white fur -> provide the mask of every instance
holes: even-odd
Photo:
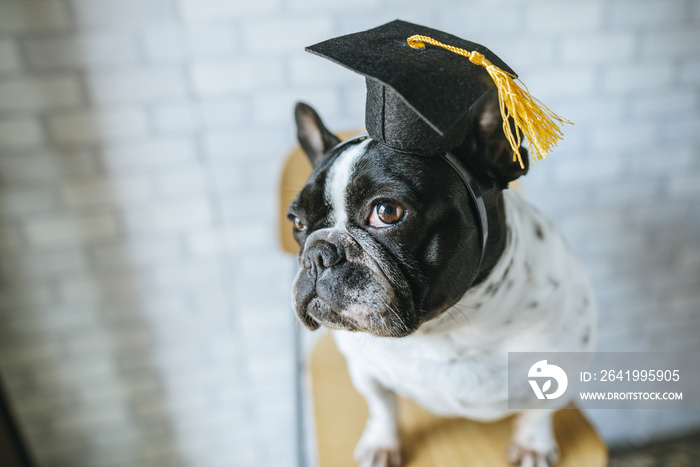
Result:
[[[346,190],[354,168],[358,158],[362,156],[366,145],[371,141],[367,139],[358,144],[352,145],[335,160],[329,172],[325,188],[325,196],[327,200],[332,207],[331,219],[335,228],[342,230],[346,230],[347,217],[346,206]]]
[[[434,413],[447,416],[461,416],[482,421],[491,421],[513,413],[507,406],[507,356],[509,351],[591,351],[594,344],[596,311],[589,284],[575,256],[547,219],[513,192],[504,191],[507,233],[507,244],[502,256],[486,280],[468,291],[453,308],[421,326],[418,331],[407,337],[396,339],[338,330],[332,331],[339,348],[346,357],[354,384],[367,400],[370,407],[370,416],[364,438],[381,432],[384,444],[396,430],[391,409],[393,402],[386,402],[386,389],[410,398]],[[539,416],[526,410],[515,425],[514,445],[528,456],[537,455],[534,461],[537,466],[552,452],[556,446],[551,431],[551,412],[543,411]],[[535,225],[540,225],[544,240],[537,237]],[[489,293],[499,281],[503,282],[495,295]],[[383,399],[388,407],[374,409]],[[337,174],[349,172],[346,163]],[[346,214],[339,210],[336,224]],[[508,279],[501,281],[507,268]],[[333,194],[341,192],[335,184]],[[517,461],[523,465],[531,460]]]

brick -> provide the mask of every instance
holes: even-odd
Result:
[[[350,4],[343,2],[329,2],[322,0],[291,0],[288,4],[288,6],[295,10],[313,10],[318,11],[319,8],[326,12],[335,11],[341,12],[350,11],[358,11],[358,9],[375,7],[380,5],[380,0],[358,0]]]
[[[190,164],[196,160],[196,150],[192,141],[181,138],[171,138],[169,139],[153,139],[108,146],[103,152],[103,157],[108,169],[113,172],[121,172],[138,171],[142,172],[153,171],[163,168],[171,168],[185,163]]]
[[[674,198],[697,199],[697,196],[700,195],[700,184],[697,183],[697,174],[691,173],[685,174],[678,174],[669,180],[669,194]]]
[[[55,193],[46,189],[17,188],[4,192],[2,196],[2,216],[25,216],[35,214],[49,213],[56,208],[56,198]]]
[[[512,2],[506,7],[495,7],[487,2],[470,2],[468,3],[455,3],[446,8],[435,9],[436,22],[441,30],[448,31],[452,34],[478,43],[485,44],[491,49],[491,37],[499,34],[494,34],[493,25],[498,23],[500,31],[516,31],[522,29],[523,7]]]
[[[236,42],[233,30],[228,26],[190,27],[182,28],[171,25],[150,29],[144,32],[144,43],[146,54],[150,60],[180,61],[186,58],[209,58],[230,55],[236,52],[239,46]]]
[[[108,331],[102,326],[85,329],[80,332],[66,336],[62,339],[63,355],[74,365],[80,363],[86,365],[85,369],[72,369],[72,371],[78,373],[82,372],[95,374],[95,384],[112,381],[119,381],[118,369],[114,355],[123,352],[135,352],[144,351],[150,342],[147,330],[141,326],[112,326]],[[102,285],[117,281],[119,277],[115,275],[111,277],[103,275],[98,277],[92,276],[74,276],[66,278],[62,281],[64,285],[77,288],[77,285],[88,289],[93,288],[99,290]]]
[[[238,93],[264,89],[266,92],[268,87],[279,85],[283,83],[283,70],[282,63],[277,60],[244,59],[235,61],[214,63],[198,63],[194,64],[191,71],[194,88],[202,96],[220,95],[230,93]]]
[[[293,110],[296,103],[302,101],[308,103],[312,103],[314,107],[324,118],[338,114],[341,110],[340,100],[337,91],[329,88],[324,89],[313,89],[301,90],[297,89],[293,92],[275,93],[266,93],[253,99],[253,107],[254,111],[253,115],[254,121],[261,124],[290,123],[293,119]]]
[[[260,248],[270,244],[272,240],[269,231],[265,226],[253,225],[244,225],[242,226],[230,227],[225,230],[208,232],[197,232],[186,239],[188,251],[192,256],[199,258],[203,258],[215,256],[225,253],[249,251],[252,248]]]
[[[544,70],[528,74],[525,82],[534,96],[545,102],[559,97],[568,98],[576,97],[578,98],[592,95],[595,91],[596,85],[596,75],[595,71],[588,68],[583,68],[577,69],[570,66],[563,70],[557,69]]]
[[[44,139],[41,127],[36,120],[29,118],[0,118],[0,149],[22,149],[38,145],[42,143]]]
[[[40,362],[51,362],[54,356],[58,354],[59,348],[56,343],[51,341],[34,337],[24,339],[20,342],[4,342],[0,350],[1,359],[4,365],[15,367],[14,369],[31,366]]]
[[[25,41],[25,48],[29,64],[33,69],[42,70],[85,67],[90,68],[113,66],[122,66],[135,63],[138,58],[138,53],[135,40],[132,34],[115,32],[107,33],[96,33],[84,32],[78,35],[63,37],[32,38]]]
[[[565,63],[582,64],[614,63],[624,61],[629,61],[635,52],[636,39],[633,33],[616,33],[614,34],[599,34],[583,37],[579,36],[569,37],[565,38],[561,45],[562,53],[562,58]]]
[[[245,21],[243,37],[246,49],[254,53],[264,53],[290,51],[301,51],[305,46],[319,42],[333,36],[331,17],[316,16],[295,18],[288,15],[283,18],[266,19]]]
[[[60,150],[53,148],[42,152],[0,154],[0,178],[5,185],[10,186],[39,182],[51,185],[60,177],[84,176],[95,172],[96,166],[94,158],[90,152],[85,150]]]
[[[0,73],[13,72],[21,70],[21,62],[17,48],[13,42],[9,40],[0,40]]]
[[[146,115],[141,109],[129,108],[127,109],[79,112],[55,115],[48,118],[48,127],[51,138],[58,143],[76,143],[99,142],[107,140],[115,140],[126,139],[145,135],[149,129],[149,123]]]
[[[220,282],[221,278],[221,274],[219,266],[215,259],[206,261],[189,261],[180,263],[176,263],[154,269],[149,273],[148,282],[149,286],[158,289],[169,289],[173,288],[184,289],[196,289]],[[187,329],[193,330],[200,326],[208,327],[211,325],[207,321],[212,320],[218,323],[222,318],[210,310],[197,313],[196,323],[191,323],[192,319],[185,320],[182,327],[185,333]]]
[[[100,104],[106,104],[128,102],[151,102],[186,96],[186,86],[182,73],[177,68],[142,68],[133,70],[123,70],[108,72],[96,72],[86,74],[86,80],[90,94],[95,101]]]
[[[3,267],[9,273],[11,269],[14,275],[22,277],[29,280],[38,278],[42,279],[65,274],[79,272],[87,270],[88,264],[84,252],[79,249],[66,249],[68,250],[41,252],[22,252],[6,258]],[[52,323],[50,322],[51,318],[42,315],[42,326],[50,327]]]
[[[206,129],[229,128],[233,128],[246,120],[248,116],[241,101],[234,99],[219,99],[215,100],[204,100],[200,103],[198,111],[202,122]]]
[[[178,3],[181,16],[184,20],[190,22],[208,22],[225,21],[251,15],[256,15],[271,12],[277,8],[279,4],[279,0],[261,0],[253,2],[233,2],[226,0],[179,0]]]
[[[680,30],[650,33],[643,35],[641,43],[641,56],[655,59],[659,57],[687,59],[689,57],[697,57],[700,53],[700,30],[696,27],[695,29],[687,30]]]
[[[623,117],[628,110],[628,104],[621,99],[605,98],[593,98],[579,99],[575,98],[569,99],[561,99],[553,110],[571,120],[575,125],[586,124],[595,124],[610,123],[617,124]],[[564,130],[564,142],[561,144],[566,144],[569,129],[568,125]]]
[[[649,203],[653,202],[661,197],[662,190],[659,182],[651,182],[648,180],[634,180],[619,181],[615,184],[602,185],[595,188],[593,199],[600,203],[607,203],[618,206],[622,205],[633,206],[637,203]]]
[[[644,162],[641,164],[635,164],[634,167],[629,167],[630,170],[639,174],[644,178],[667,174],[672,176],[676,174],[685,172],[691,168],[693,163],[695,151],[691,146],[674,146],[669,144],[665,147],[651,146],[644,150],[635,150],[635,156]]]
[[[198,116],[197,116],[192,104],[188,103],[168,103],[157,106],[153,112],[153,116],[155,128],[160,132],[191,132],[200,127]]]
[[[175,198],[182,199],[190,197],[196,197],[199,195],[206,194],[209,190],[209,181],[200,167],[190,167],[171,170],[163,170],[156,174],[155,185],[158,194],[162,197],[170,199]]]
[[[250,160],[244,162],[244,190],[253,192],[254,190],[265,191],[273,191],[277,188],[278,182],[277,172],[279,169],[279,161],[273,160],[254,162]],[[270,213],[274,213],[274,209],[271,205]]]
[[[665,116],[687,114],[692,115],[700,106],[700,96],[697,91],[678,89],[671,89],[665,92],[660,92],[647,95],[646,94],[633,96],[630,106],[632,115],[654,119]]]
[[[71,0],[78,25],[85,26],[92,26],[111,27],[123,29],[131,27],[141,26],[152,27],[158,24],[175,20],[175,13],[170,0],[151,0],[147,2],[139,0],[123,0],[116,2],[109,0]]]
[[[83,466],[85,457],[87,456],[87,451],[82,441],[72,440],[69,442],[59,444],[47,443],[48,442],[31,444],[36,447],[33,452],[41,466],[56,467],[63,465]]]
[[[183,251],[180,240],[171,235],[152,237],[142,237],[97,245],[91,249],[90,255],[97,269],[104,269],[155,265],[160,264],[167,264],[182,257]]]
[[[243,187],[243,173],[240,167],[235,164],[228,165],[223,165],[218,167],[212,171],[211,175],[218,195],[223,197],[222,202],[222,206],[228,203],[234,195],[240,195]]]
[[[16,0],[0,2],[0,32],[5,33],[14,33],[60,31],[66,29],[70,24],[69,15],[64,4],[58,2],[36,1],[25,1]]]
[[[191,103],[174,103],[157,106],[154,112],[155,127],[161,132],[193,131],[197,129],[203,129],[232,128],[236,125],[242,123],[244,119],[243,105],[238,99],[225,99],[213,101],[207,100]]]
[[[153,291],[145,296],[125,297],[99,304],[106,323],[112,324],[129,323],[157,322],[191,314],[192,308],[186,295],[180,291],[171,290],[169,291]],[[138,254],[141,242],[135,241],[137,245],[135,249]],[[157,236],[147,237],[154,240],[162,237]],[[144,240],[143,244],[148,245]]]
[[[132,176],[130,177],[112,177],[108,179],[93,179],[86,181],[73,181],[64,185],[60,190],[62,200],[67,206],[78,209],[82,208],[106,206],[115,206],[120,207],[137,205],[146,202],[152,198],[154,189],[150,180],[144,176]]]
[[[629,93],[663,88],[670,85],[674,77],[674,73],[672,65],[664,63],[655,63],[646,65],[635,65],[620,67],[611,67],[604,71],[603,78],[603,86],[606,91]]]
[[[584,164],[579,160],[568,160],[567,163],[558,163],[555,169],[555,175],[558,182],[564,185],[572,183],[602,183],[613,180],[622,172],[624,160],[619,157],[597,157],[587,159]]]
[[[604,13],[603,4],[599,2],[579,3],[563,3],[555,1],[537,2],[539,3],[530,6],[526,9],[524,22],[527,30],[534,34],[542,34],[588,32],[593,32],[599,30],[603,23]]]
[[[231,193],[221,190],[226,194],[221,201],[220,205],[225,219],[230,222],[235,223],[235,219],[244,219],[251,220],[259,217],[263,214],[268,215],[264,210],[268,207],[275,206],[278,200],[275,193],[271,191],[262,193],[246,192],[241,193],[240,184],[237,189],[239,193],[235,196],[232,192],[236,191],[232,188]],[[276,211],[273,209],[269,214],[274,215]],[[261,206],[265,206],[261,212]]]
[[[700,81],[700,60],[687,60],[681,66],[681,70],[679,75],[679,79],[680,83],[692,86],[697,86]]]
[[[668,144],[672,144],[676,142],[685,140],[691,135],[696,135],[700,134],[700,115],[696,112],[684,114],[675,114],[672,118],[668,118],[662,121],[660,125],[660,141]]]
[[[625,26],[643,27],[646,29],[656,26],[662,26],[675,25],[681,23],[684,17],[685,2],[682,0],[670,0],[666,1],[652,0],[619,1],[610,2],[608,14],[608,20],[611,26],[616,27]]]
[[[204,136],[203,145],[207,157],[219,164],[230,164],[235,161],[237,162],[242,159],[251,159],[262,156],[275,160],[287,153],[294,143],[293,134],[282,136],[277,132],[258,127],[254,129],[246,131],[241,130],[211,133]]]
[[[96,240],[112,237],[118,234],[119,228],[115,218],[106,214],[95,214],[91,215],[69,216],[68,215],[46,216],[25,221],[25,229],[28,241],[31,246],[38,249],[63,248],[92,242]]]
[[[127,230],[131,232],[149,232],[153,233],[162,232],[185,232],[195,230],[212,223],[214,216],[211,206],[206,200],[198,200],[197,199],[179,203],[144,207],[123,212],[122,216]]]
[[[63,76],[55,77],[11,79],[0,82],[0,111],[37,110],[73,106],[81,103],[81,99],[79,87],[74,77]]]

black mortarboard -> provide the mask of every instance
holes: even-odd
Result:
[[[366,114],[366,128],[372,138],[394,149],[424,155],[439,155],[457,147],[464,140],[467,130],[466,120],[470,106],[487,91],[498,86],[502,115],[514,118],[516,127],[523,131],[535,147],[534,155],[538,158],[545,156],[549,146],[555,144],[561,133],[558,127],[551,129],[541,115],[563,121],[540,104],[513,82],[517,77],[510,67],[486,47],[431,28],[397,20],[373,29],[332,39],[307,47],[308,51],[333,61],[365,76],[367,87]],[[519,160],[520,133],[513,135],[508,124],[503,127]],[[424,48],[424,42],[432,46]]]

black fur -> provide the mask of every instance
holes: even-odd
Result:
[[[494,119],[499,119],[496,94],[489,94],[487,99],[480,100],[472,109],[470,133],[465,143],[453,151],[469,169],[481,189],[488,213],[489,237],[481,267],[477,270],[481,253],[477,221],[468,192],[456,172],[441,158],[405,154],[373,141],[369,142],[354,167],[352,179],[347,187],[345,201],[348,218],[345,232],[330,229],[325,233],[332,207],[327,204],[324,194],[333,162],[349,147],[345,146],[328,151],[326,145],[338,139],[325,128],[314,110],[303,104],[298,105],[296,111],[300,142],[315,167],[311,177],[289,208],[289,218],[298,217],[308,227],[294,235],[302,249],[300,255],[301,272],[295,282],[296,311],[303,323],[314,330],[320,324],[396,337],[410,334],[421,325],[454,305],[470,287],[486,278],[505,248],[505,215],[501,191],[507,183],[528,171],[511,162],[512,154],[501,129],[492,126]],[[386,307],[375,317],[380,324],[359,323],[343,315],[359,294],[368,293],[378,280],[363,262],[369,252],[393,291],[381,299]],[[368,222],[374,207],[379,201],[392,201],[404,207],[405,215],[399,223],[385,228],[373,228]],[[487,292],[495,294],[508,277],[508,269],[502,279]],[[308,237],[318,231],[309,244]],[[319,158],[320,150],[327,154]]]

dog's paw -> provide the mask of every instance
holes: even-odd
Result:
[[[400,448],[398,444],[390,446],[378,446],[371,443],[361,441],[357,446],[354,452],[354,456],[356,461],[360,467],[401,467],[402,463]]]
[[[507,458],[510,464],[520,467],[553,467],[557,462],[559,457],[557,448],[555,447],[544,452],[536,450],[531,447],[526,447],[516,443],[514,443],[509,446],[507,453]]]

